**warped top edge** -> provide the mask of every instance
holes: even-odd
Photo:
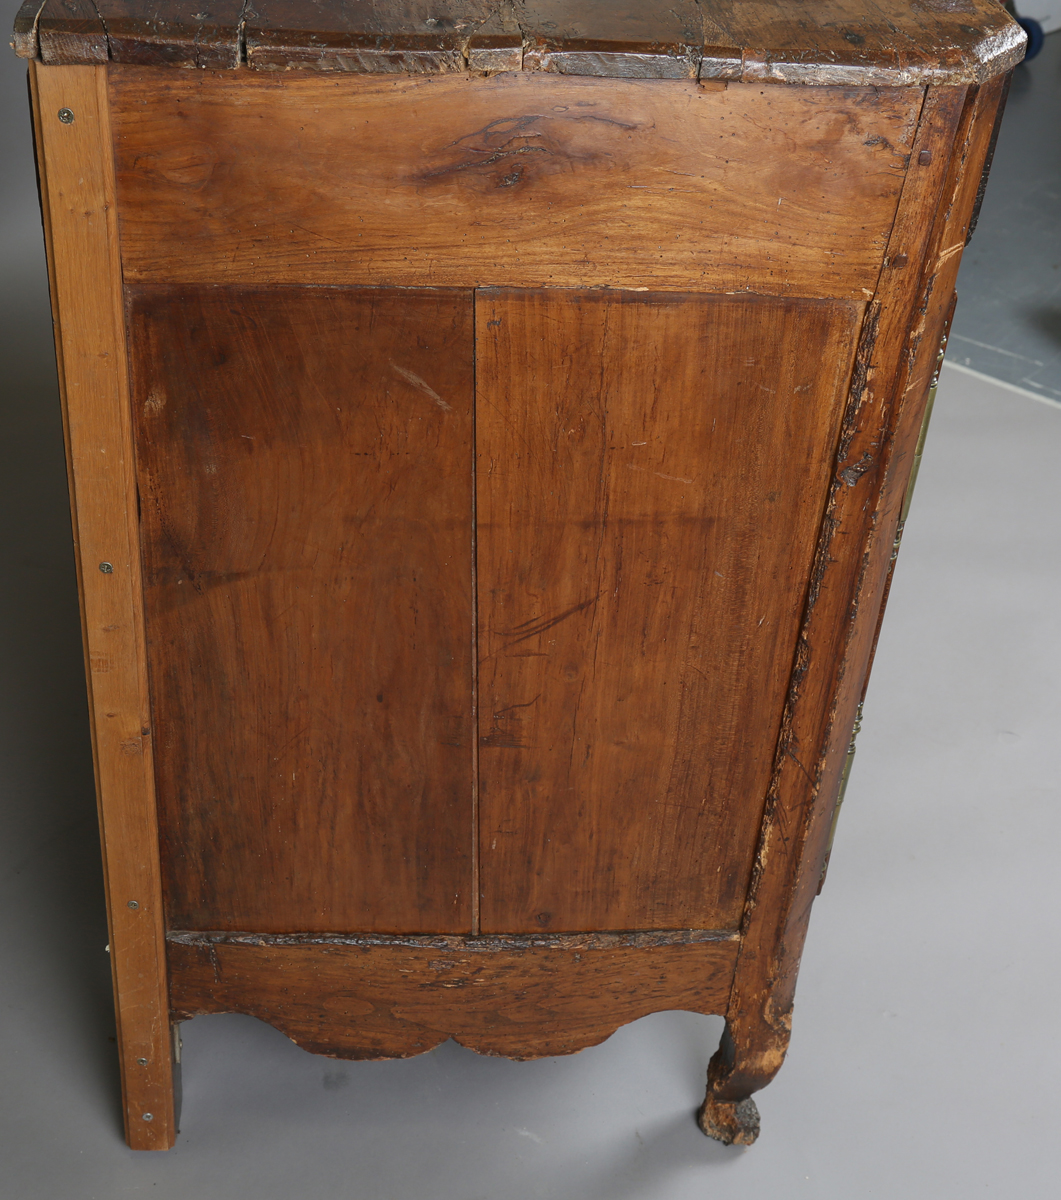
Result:
[[[423,74],[528,71],[635,79],[690,79],[828,86],[906,86],[979,84],[1014,67],[1025,56],[1026,36],[997,0],[689,0],[451,0],[314,0],[310,4],[289,0],[216,0],[209,11],[185,0],[26,0],[16,17],[12,45],[18,55],[48,65],[119,64],[237,70]]]

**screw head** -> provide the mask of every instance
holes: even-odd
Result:
[[[148,1112],[142,1114],[142,1119],[147,1122],[151,1122],[153,1119],[153,1114]]]
[[[131,900],[127,902],[130,909],[138,909],[139,905],[137,901]]]
[[[109,574],[113,573],[113,565],[109,562],[101,562],[99,566],[100,573]]]
[[[142,1066],[146,1066],[148,1062],[148,1059],[144,1057],[141,1057],[136,1060],[138,1064]]]
[[[75,119],[75,115],[71,109],[65,107],[58,110],[58,114],[57,115],[60,122],[68,125],[73,123]]]

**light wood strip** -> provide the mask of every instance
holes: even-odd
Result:
[[[60,377],[71,479],[75,542],[81,580],[82,613],[89,670],[89,692],[103,848],[127,1138],[133,1149],[166,1149],[174,1143],[176,1123],[145,656],[141,584],[136,535],[137,502],[133,465],[113,170],[105,68],[76,66],[32,69],[53,302],[59,330]],[[57,114],[65,109],[74,115],[71,123],[62,123]]]

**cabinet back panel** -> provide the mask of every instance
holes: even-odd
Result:
[[[919,88],[799,88],[670,80],[593,79],[518,72],[494,76],[363,76],[157,70],[110,67],[124,270],[126,280],[439,286],[609,286],[863,299],[874,289],[899,198],[923,94]]]
[[[472,791],[471,557],[473,332],[471,292],[261,288],[132,288],[128,293],[149,659],[168,925],[193,929],[469,932],[471,923]]]
[[[818,532],[830,480],[863,306],[859,304],[643,293],[494,291],[477,293],[477,468],[480,725],[480,851],[483,931],[736,928],[743,909]]]

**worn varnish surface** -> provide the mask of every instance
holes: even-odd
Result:
[[[785,89],[741,85],[710,91],[682,81],[629,82],[512,74],[491,78],[334,78],[303,74],[277,77],[112,69],[125,279],[461,286],[518,285],[655,287],[865,299],[876,283],[923,95],[919,90]]]
[[[149,652],[169,927],[256,930],[470,931],[472,830],[471,539],[472,300],[468,292],[245,289],[132,289],[129,302]]]
[[[153,62],[185,66],[246,66],[266,70],[312,69],[317,71],[429,73],[516,70],[633,78],[752,79],[812,85],[857,83],[865,86],[980,82],[1013,66],[1023,55],[1025,35],[994,0],[818,0],[814,3],[731,0],[415,0],[398,4],[356,0],[256,0],[255,5],[219,0],[206,11],[192,0],[27,0],[16,20],[14,45],[20,54],[50,62]]]
[[[110,956],[120,1048],[123,1111],[128,1142],[134,1149],[165,1149],[172,1145],[177,1132],[167,995],[162,896],[152,760],[152,742],[144,643],[144,617],[136,523],[136,492],[112,166],[105,73],[101,69],[81,66],[30,71],[34,91],[36,143],[41,164],[41,199],[46,231],[72,506],[107,899]],[[62,124],[55,114],[66,107],[77,115],[73,124]]]
[[[246,56],[250,66],[266,69],[309,67],[319,70],[435,72],[452,71],[546,70],[575,74],[655,78],[697,77],[703,25],[696,0],[654,3],[547,0],[536,3],[492,3],[488,0],[445,0],[441,4],[419,1],[400,8],[366,4],[307,8],[296,0],[273,0],[247,21]]]
[[[724,1007],[732,976],[737,940],[710,934],[680,933],[670,939],[607,938],[558,939],[546,944],[495,943],[493,939],[407,939],[395,945],[366,939],[363,944],[301,943],[293,939],[220,938],[215,935],[175,934],[169,940],[171,1001],[177,1017],[236,1010],[270,1022],[307,1050],[343,1058],[366,1059],[404,1057],[429,1050],[449,1037],[478,1052],[522,1059],[570,1053],[601,1042],[622,1025],[654,1011],[676,1009],[716,1014]]]
[[[850,369],[862,306],[683,295],[553,291],[477,294],[477,442],[482,930],[736,927],[740,922]]]

